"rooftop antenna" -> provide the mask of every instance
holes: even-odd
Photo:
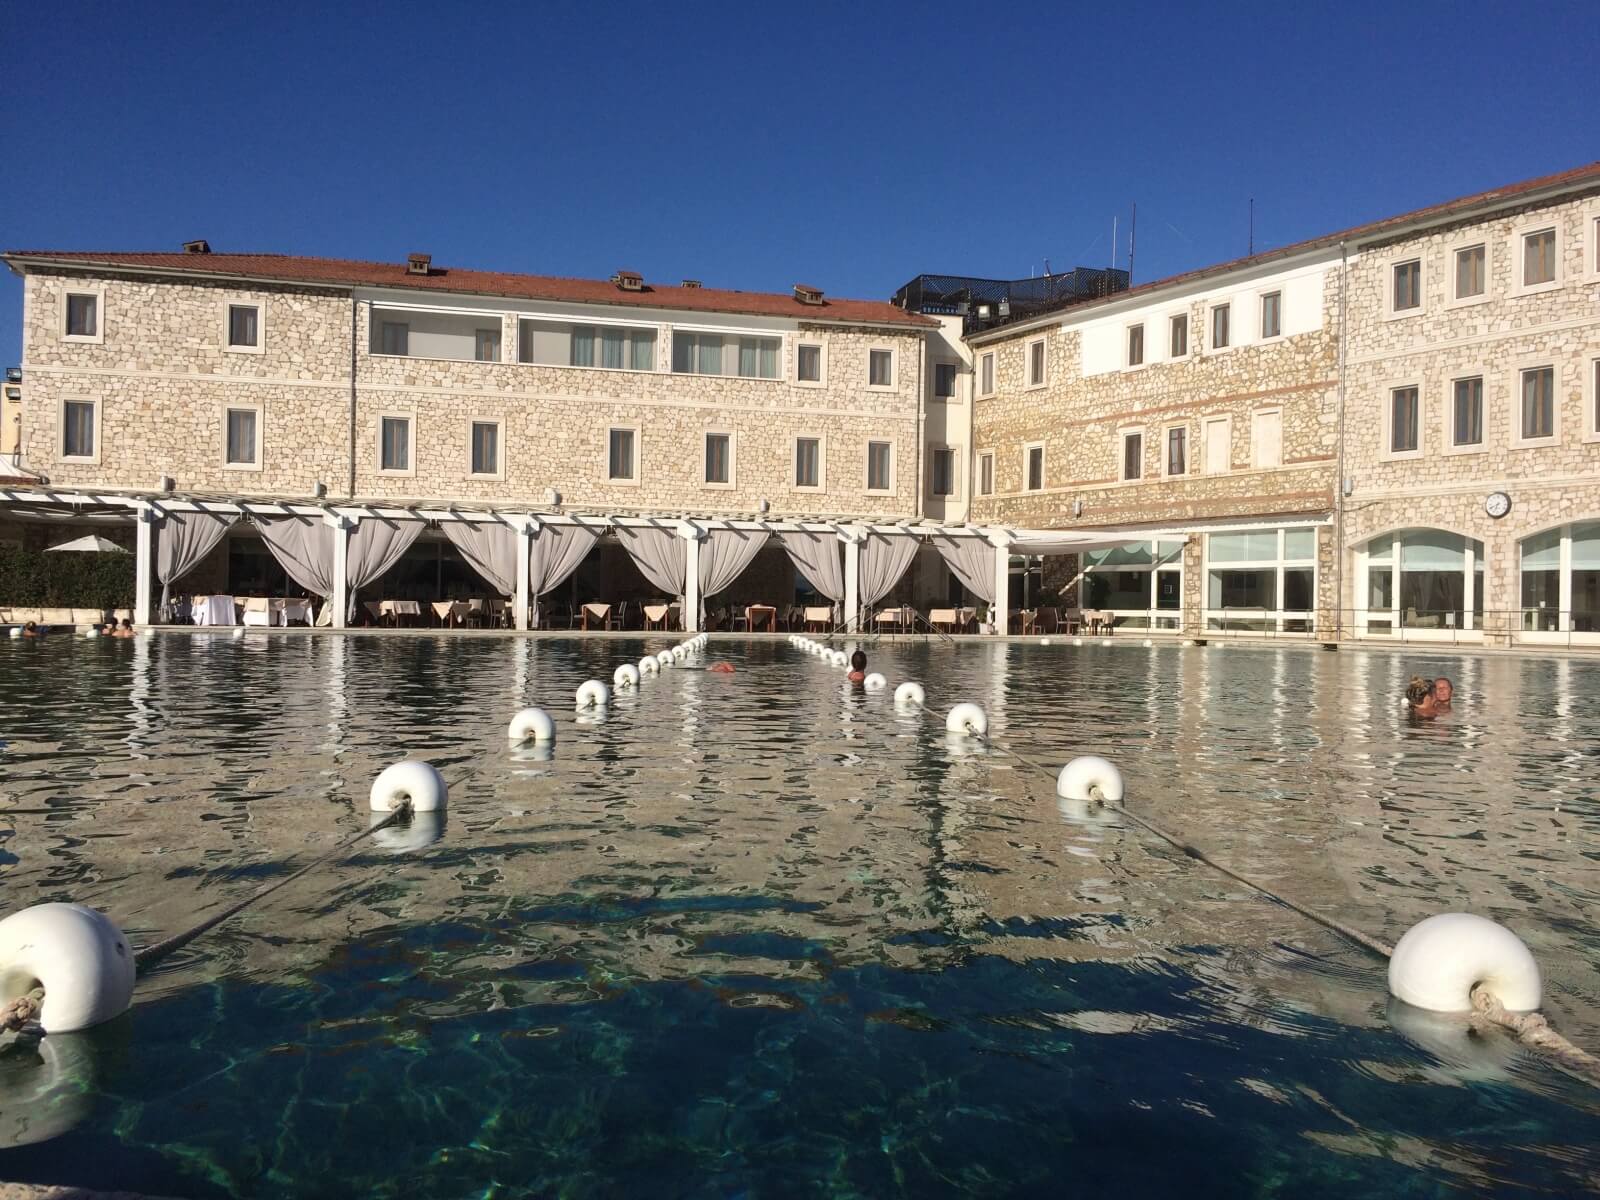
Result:
[[[1253,257],[1253,215],[1254,205],[1253,196],[1249,200],[1249,244],[1248,254]]]
[[[1130,245],[1129,252],[1128,281],[1130,288],[1132,285],[1136,232],[1137,207],[1136,202],[1132,202],[1132,208],[1130,226]]]
[[[1117,252],[1118,236],[1117,216],[1114,214],[1109,267],[1115,270],[1115,260]]]

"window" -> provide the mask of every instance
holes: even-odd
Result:
[[[68,292],[65,297],[63,334],[67,339],[94,342],[101,341],[99,314],[101,292]]]
[[[568,366],[591,368],[595,366],[594,348],[595,336],[595,328],[588,326],[573,326],[570,331],[569,354]]]
[[[62,459],[92,461],[97,458],[98,402],[90,400],[65,400],[62,404]]]
[[[1523,441],[1552,438],[1555,433],[1554,394],[1554,368],[1540,367],[1521,371],[1520,437]]]
[[[1206,474],[1211,475],[1227,473],[1231,468],[1231,419],[1227,417],[1214,417],[1205,419],[1203,426],[1205,463],[1204,468]]]
[[[1083,573],[1084,607],[1111,611],[1117,618],[1118,629],[1180,629],[1182,622],[1182,582],[1184,542],[1178,541],[1131,543],[1111,549],[1085,552],[1080,561]]]
[[[1174,358],[1182,358],[1188,354],[1188,323],[1189,319],[1187,314],[1178,314],[1170,318],[1169,325],[1169,357]]]
[[[501,426],[499,421],[475,420],[470,423],[470,475],[501,478],[500,453]]]
[[[955,495],[955,477],[956,459],[954,449],[946,447],[937,447],[932,450],[930,461],[931,491],[932,496],[948,498]]]
[[[1028,343],[1028,387],[1044,387],[1045,353],[1045,340],[1040,337]]]
[[[1142,323],[1127,327],[1127,365],[1131,367],[1142,365],[1144,358],[1144,327]]]
[[[225,453],[225,464],[230,466],[259,467],[257,428],[259,419],[258,409],[253,408],[239,408],[231,407],[226,410]]]
[[[1143,432],[1123,432],[1122,437],[1122,454],[1121,475],[1122,481],[1138,481],[1142,475],[1143,445]]]
[[[1419,388],[1412,386],[1391,389],[1390,410],[1390,452],[1394,454],[1416,452],[1419,448]]]
[[[1395,264],[1392,269],[1391,309],[1396,313],[1419,309],[1421,305],[1421,262],[1415,259]]]
[[[1045,447],[1037,444],[1025,447],[1025,487],[1027,491],[1042,491],[1044,486],[1044,463]]]
[[[726,433],[707,433],[705,441],[705,473],[704,480],[706,484],[720,486],[732,486],[732,480],[732,436]]]
[[[986,451],[978,454],[978,494],[985,496],[994,495],[994,451]]]
[[[380,419],[378,455],[378,470],[411,474],[411,417],[384,417]]]
[[[1211,309],[1211,345],[1213,349],[1226,348],[1230,343],[1230,304],[1220,304]]]
[[[608,436],[608,478],[612,481],[635,481],[637,477],[636,471],[635,448],[637,433],[633,428],[610,428]]]
[[[819,384],[823,383],[823,349],[820,344],[801,344],[797,345],[796,362],[796,381],[800,383]]]
[[[1486,288],[1486,245],[1479,244],[1456,250],[1454,256],[1454,297],[1458,300],[1484,296]]]
[[[1453,385],[1451,444],[1455,446],[1477,446],[1483,443],[1483,377],[1456,379]]]
[[[958,371],[958,364],[941,362],[934,365],[934,397],[942,399],[953,399],[956,394],[956,387]]]
[[[1529,287],[1554,282],[1557,277],[1556,250],[1556,231],[1552,228],[1524,234],[1522,238],[1523,256],[1523,287]]]
[[[501,341],[501,331],[497,328],[478,328],[475,333],[475,361],[496,362],[500,361]]]
[[[1312,633],[1316,575],[1316,529],[1269,529],[1207,534],[1207,557],[1205,618],[1207,629]]]
[[[1261,295],[1261,338],[1266,339],[1275,338],[1281,336],[1282,295],[1278,290]]]
[[[885,441],[868,441],[867,446],[867,491],[872,492],[890,492],[893,486],[892,461],[892,443]]]
[[[1523,539],[1520,545],[1522,628],[1525,633],[1557,633],[1562,641],[1585,643],[1600,641],[1600,522],[1583,522],[1566,525]]]
[[[655,370],[655,350],[657,331],[653,329],[616,326],[599,327],[552,321],[521,319],[517,325],[517,361],[523,364],[651,371]],[[499,361],[500,345],[496,341],[493,361]]]
[[[780,340],[775,338],[739,337],[739,348],[738,375],[743,378],[777,379]]]
[[[1381,535],[1357,550],[1355,592],[1357,632],[1365,636],[1389,636],[1402,629],[1404,638],[1453,640],[1460,631],[1481,630],[1485,593],[1483,543],[1441,530],[1414,528]]]
[[[724,337],[718,334],[692,333],[675,329],[672,339],[672,372],[677,373],[712,375],[733,374],[724,369]]]
[[[1590,429],[1590,434],[1600,436],[1600,358],[1591,362],[1590,379],[1591,386],[1590,409],[1591,424]]]
[[[385,321],[381,325],[381,354],[407,356],[409,349],[409,326],[405,323]]]
[[[868,386],[875,388],[891,388],[894,384],[894,355],[891,349],[871,349],[869,353],[869,371]]]
[[[1252,464],[1255,469],[1274,469],[1282,465],[1282,409],[1267,409],[1252,413]]]
[[[1167,428],[1166,436],[1165,474],[1169,476],[1181,476],[1186,474],[1187,468],[1186,446],[1187,428],[1183,426]]]
[[[986,396],[995,394],[995,353],[991,351],[980,356],[980,394]]]
[[[227,346],[232,349],[260,349],[260,308],[256,305],[229,304],[227,308]]]
[[[814,437],[797,437],[795,441],[795,462],[794,485],[798,488],[817,489],[821,487],[821,439]]]

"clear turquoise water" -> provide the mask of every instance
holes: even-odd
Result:
[[[895,714],[888,694],[851,695],[835,672],[777,642],[712,643],[736,675],[672,670],[593,724],[572,721],[573,689],[661,642],[268,636],[0,643],[0,910],[68,899],[103,907],[142,945],[283,873],[367,822],[365,794],[376,771],[406,753],[429,757],[458,785],[439,841],[415,850],[374,843],[282,890],[143,978],[128,1016],[88,1034],[48,1039],[48,1060],[0,1063],[0,1179],[121,1188],[179,1196],[905,1196],[976,1195],[1399,1196],[1583,1194],[1600,1182],[1600,1097],[1505,1043],[1389,1006],[1381,964],[1128,827],[1058,809],[1050,784],[1004,756],[951,747],[935,721]],[[1276,649],[1056,645],[874,648],[874,668],[925,682],[933,709],[972,699],[990,711],[994,737],[1050,765],[1092,751],[1122,763],[1132,805],[1225,860],[1389,941],[1423,915],[1463,907],[1506,921],[1529,941],[1547,976],[1547,1012],[1576,1042],[1600,1047],[1596,932],[1600,663]],[[1408,725],[1396,699],[1411,671],[1458,678],[1456,713],[1432,725]],[[522,703],[544,703],[564,722],[553,758],[508,750],[501,730]]]

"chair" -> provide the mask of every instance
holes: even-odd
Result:
[[[539,625],[544,628],[573,628],[574,618],[569,606],[561,602],[554,602],[547,604],[539,605]]]
[[[750,620],[748,607],[734,607],[728,611],[729,630],[733,632],[739,632],[742,624],[744,633],[750,632]]]
[[[606,621],[605,628],[609,630],[626,630],[629,618],[630,602],[622,601],[612,606]]]
[[[1055,633],[1060,629],[1061,623],[1058,609],[1051,607],[1043,607],[1038,610],[1034,623],[1034,632],[1042,634],[1050,634]]]

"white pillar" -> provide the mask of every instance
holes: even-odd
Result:
[[[858,630],[861,624],[859,593],[859,582],[861,542],[859,531],[853,531],[846,535],[844,550],[844,603],[843,620],[847,631]]]
[[[332,629],[346,629],[349,597],[347,573],[348,543],[352,520],[340,514],[331,514],[326,518],[333,530],[333,594],[329,601],[332,607]]]
[[[699,576],[700,529],[686,523],[680,527],[680,534],[686,538],[686,567],[683,621],[685,632],[695,632],[699,630],[700,585]]]
[[[136,625],[142,627],[151,622],[151,600],[154,562],[153,525],[156,514],[148,504],[140,504],[136,510],[136,569],[134,619]]]
[[[1004,636],[1008,631],[1009,609],[1010,605],[1009,584],[1011,550],[1009,543],[1001,543],[994,546],[994,601],[992,606],[991,621],[995,634]]]
[[[1476,585],[1475,554],[1472,548],[1471,539],[1466,539],[1463,554],[1464,581],[1463,586],[1463,606],[1462,629],[1471,630],[1475,629],[1474,614],[1476,599]]]
[[[530,537],[531,533],[530,522],[525,518],[517,518],[513,524],[516,540],[516,575],[513,608],[513,625],[518,630],[527,630],[530,607],[530,566],[531,552]]]

